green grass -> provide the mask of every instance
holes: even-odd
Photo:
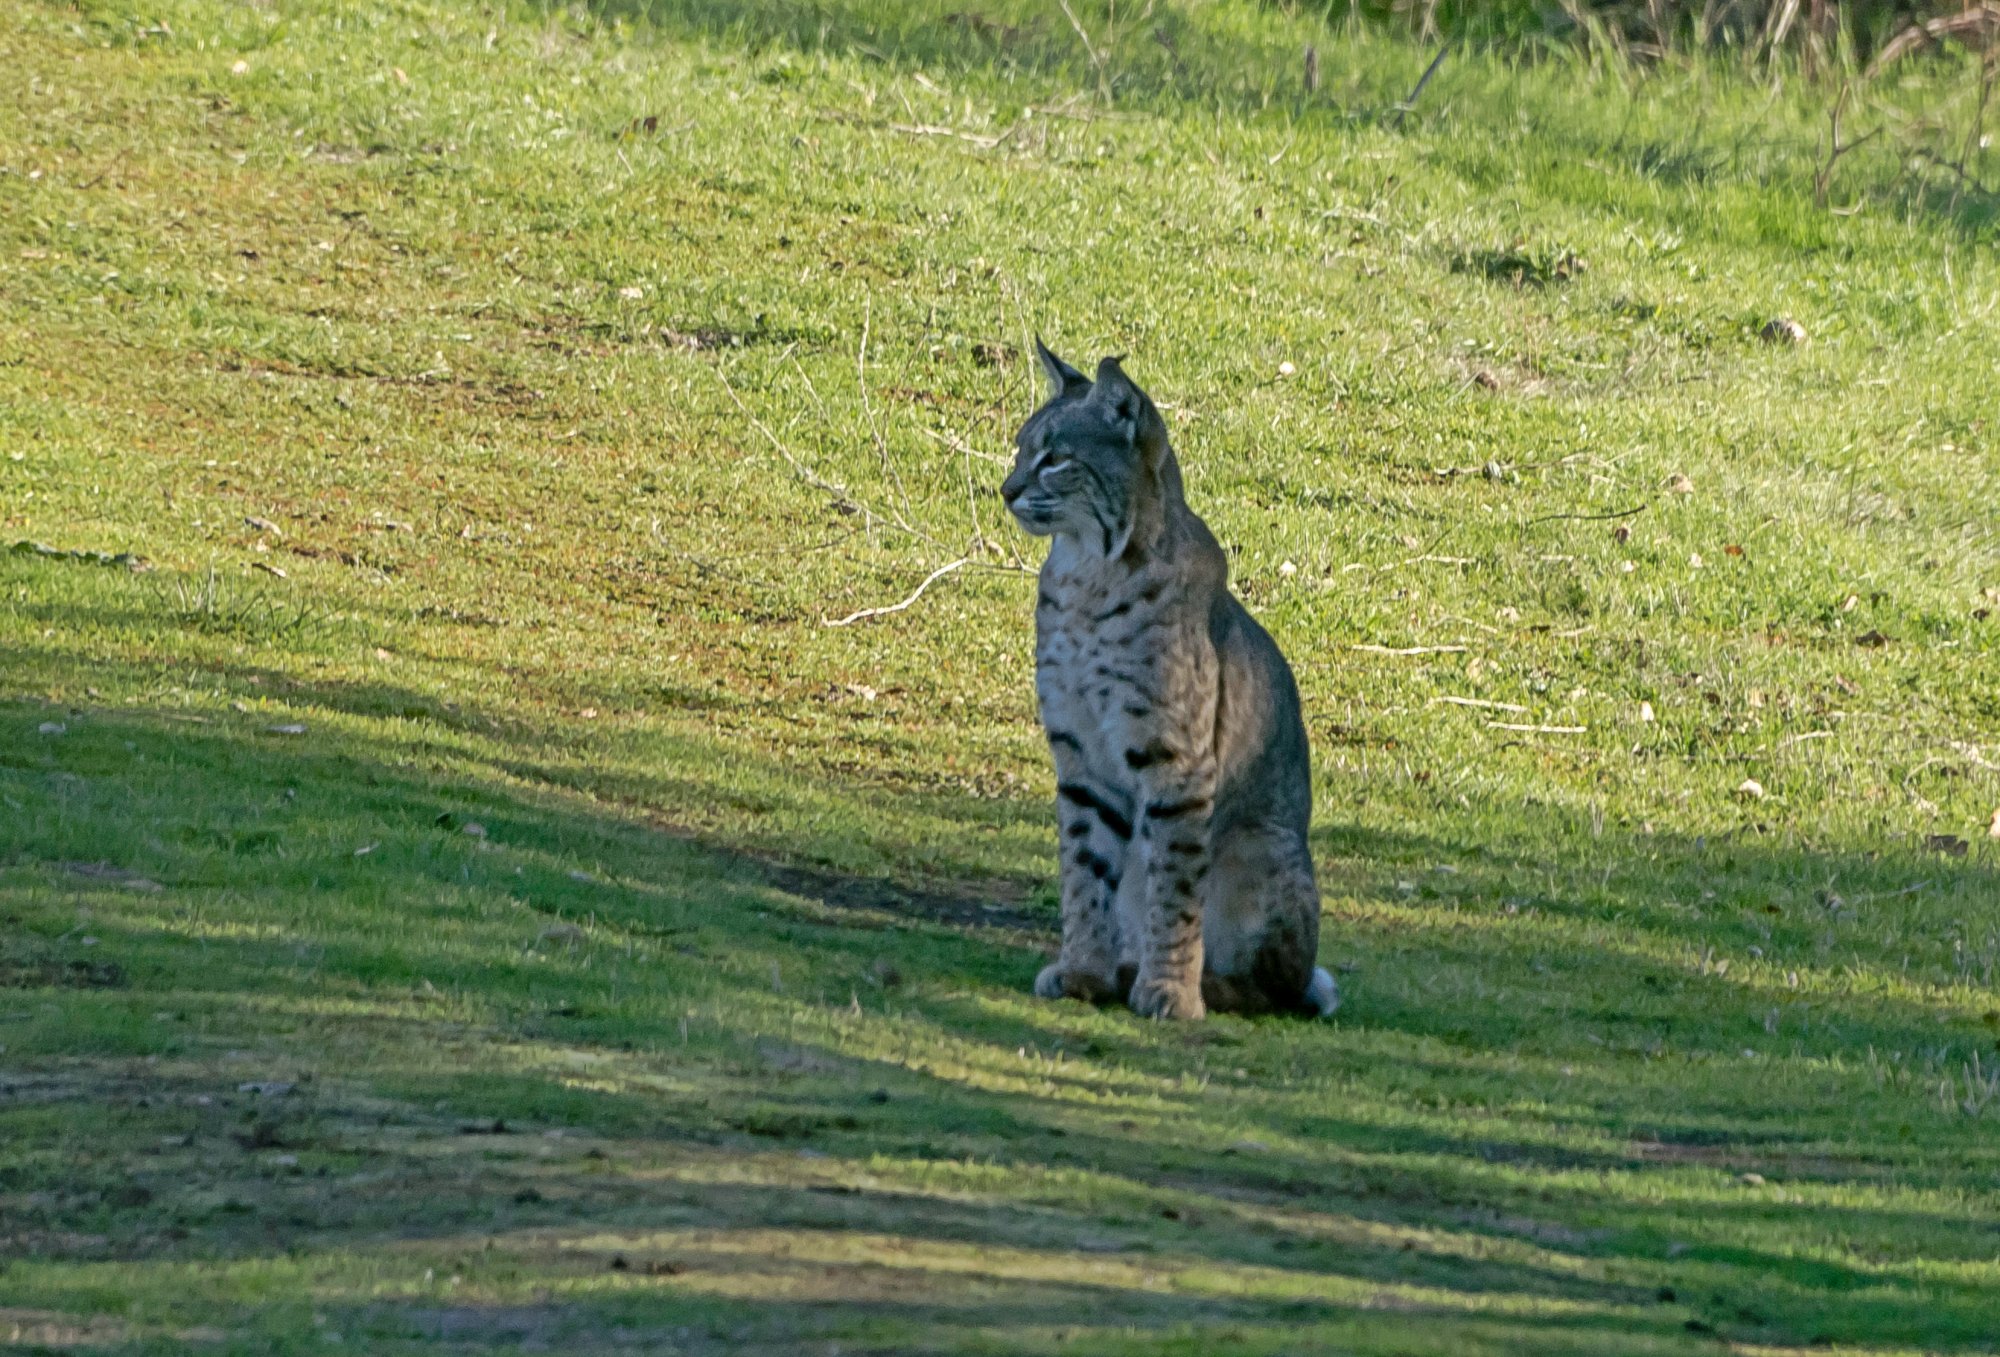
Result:
[[[1242,1],[1108,8],[1006,0],[607,4],[596,12],[388,1],[245,5],[28,2],[0,24],[0,541],[0,648],[0,1348],[64,1352],[1379,1353],[1981,1352],[2000,1335],[2000,860],[1986,831],[2000,802],[1996,200],[1914,152],[1959,142],[1975,98],[1959,65],[1905,63],[1854,99],[1847,133],[1890,129],[1836,164],[1825,209],[1813,201],[1831,91],[1782,66],[1754,85],[1735,66],[1459,53],[1398,120],[1428,51]],[[1324,952],[1348,995],[1338,1020],[1159,1026],[1026,993],[1054,934],[1051,782],[1031,707],[1032,545],[997,513],[995,461],[1037,392],[1022,346],[1037,329],[1078,363],[1117,351],[1168,410],[1196,504],[1232,550],[1237,586],[1294,659],[1315,747]],[[836,628],[962,558],[909,609]],[[1319,44],[1323,87],[1299,92],[1304,44]],[[1810,343],[1759,341],[1785,315]]]

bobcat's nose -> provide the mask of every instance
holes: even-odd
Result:
[[[1026,482],[1016,483],[1011,477],[999,487],[999,493],[1004,503],[1011,507],[1014,502],[1026,488]]]

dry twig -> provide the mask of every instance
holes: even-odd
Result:
[[[935,570],[907,598],[895,604],[882,607],[862,609],[838,620],[822,619],[822,625],[833,627],[846,626],[863,619],[899,612],[912,606],[935,581],[969,563],[969,558],[959,558]]]
[[[1453,46],[1452,40],[1446,40],[1405,99],[1395,106],[1392,126],[1400,128],[1406,116],[1413,108],[1424,89],[1433,77]]]
[[[1518,714],[1525,713],[1528,709],[1524,706],[1502,702],[1446,695],[1433,697],[1427,705],[1443,704],[1482,709],[1496,710]]]
[[[1822,209],[1827,208],[1832,174],[1839,159],[1882,133],[1884,126],[1843,144],[1840,139],[1840,127],[1841,117],[1852,88],[1844,82],[1830,112],[1830,129],[1828,153],[1825,162],[1816,172],[1814,178],[1815,204]]]
[[[1416,656],[1432,654],[1463,653],[1469,648],[1463,645],[1423,646],[1400,648],[1394,648],[1371,644],[1353,644],[1348,648],[1353,651],[1394,656]]]

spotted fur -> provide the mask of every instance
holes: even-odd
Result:
[[[1332,978],[1315,965],[1320,903],[1306,838],[1311,806],[1308,751],[1295,681],[1275,643],[1228,589],[1226,557],[1205,524],[1185,503],[1180,470],[1158,409],[1110,357],[1088,378],[1036,342],[1052,395],[1017,434],[1017,459],[1001,491],[1016,520],[1030,533],[1052,539],[1038,590],[1036,678],[1041,715],[1057,770],[1063,931],[1060,955],[1035,981],[1041,997],[1124,998],[1141,1015],[1199,1019],[1207,1010],[1331,1012],[1339,1001]]]

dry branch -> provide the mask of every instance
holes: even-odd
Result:
[[[1415,656],[1432,654],[1463,653],[1469,648],[1463,645],[1425,646],[1394,648],[1371,644],[1356,644],[1349,646],[1350,650],[1367,653],[1396,656]]]
[[[959,558],[935,570],[905,599],[895,604],[881,607],[862,609],[838,620],[822,619],[822,625],[831,627],[846,626],[864,619],[898,612],[908,608],[915,603],[934,582],[946,575],[968,564],[970,558]]]
[[[1927,44],[1940,43],[1947,37],[1963,38],[1985,31],[1989,38],[2000,34],[2000,3],[1991,0],[1970,6],[1958,14],[1938,17],[1923,23],[1913,23],[1885,45],[1865,70],[1863,78],[1872,80],[1891,64],[1916,48]]]
[[[1495,710],[1519,714],[1524,713],[1529,709],[1520,705],[1502,702],[1445,695],[1432,698],[1427,705],[1443,704],[1482,709]]]

